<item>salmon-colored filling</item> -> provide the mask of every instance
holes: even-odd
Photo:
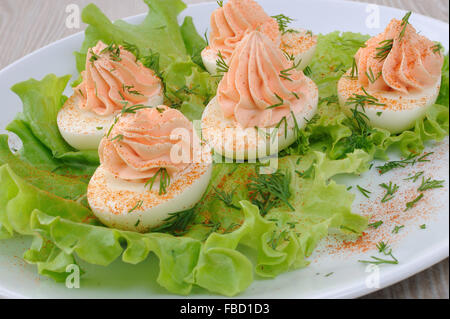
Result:
[[[155,75],[153,71],[143,66],[131,52],[127,51],[122,47],[110,47],[100,41],[97,45],[88,51],[86,62],[86,69],[82,73],[83,81],[74,91],[82,96],[81,108],[105,116],[111,115],[124,107],[124,101],[131,105],[135,104],[146,103],[151,97],[161,94],[161,80]]]
[[[248,32],[258,30],[266,35],[279,46],[281,39],[278,24],[276,20],[267,15],[262,7],[255,0],[230,0],[221,7],[215,10],[211,16],[210,48],[221,53],[225,59],[230,58],[234,50],[238,44]]]
[[[135,113],[126,114],[122,115],[112,129],[109,135],[103,138],[99,147],[100,163],[110,172],[121,179],[138,181],[151,179],[161,167],[167,169],[167,173],[172,177],[189,165],[188,161],[183,161],[179,163],[174,162],[171,152],[173,147],[178,144],[180,148],[192,150],[193,127],[191,122],[179,111],[165,106],[154,108],[147,108],[139,110]],[[184,140],[179,136],[171,136],[177,129],[184,129],[189,136],[189,140]]]
[[[358,78],[359,84],[373,91],[397,91],[403,93],[416,92],[431,87],[440,79],[443,62],[443,56],[436,48],[435,43],[425,37],[418,34],[414,28],[408,23],[403,36],[400,35],[404,26],[400,20],[393,19],[386,28],[384,32],[368,40],[365,47],[359,49],[355,57],[358,68]],[[389,45],[389,40],[392,40],[392,49],[388,50],[385,58],[382,58],[380,48],[384,45]]]
[[[307,79],[303,73],[293,68],[293,62],[288,59],[273,41],[261,32],[254,31],[245,37],[236,49],[231,58],[228,71],[220,83],[218,90],[218,101],[226,118],[233,118],[243,127],[272,127],[279,123],[283,118],[289,116],[292,110],[296,114],[303,105],[307,105],[311,94],[308,90]]]

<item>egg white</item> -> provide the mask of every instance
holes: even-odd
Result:
[[[166,194],[159,195],[159,182],[154,183],[152,190],[142,182],[133,182],[124,180],[114,176],[101,165],[96,171],[89,184],[87,194],[89,204],[93,212],[102,223],[109,227],[131,231],[146,232],[163,224],[170,214],[187,210],[195,206],[197,202],[201,199],[209,184],[212,172],[212,162],[210,150],[208,146],[203,151],[204,160],[200,163],[193,163],[172,180]]]
[[[78,150],[97,150],[101,140],[113,123],[115,118],[119,111],[115,114],[108,116],[102,116],[86,110],[82,110],[79,106],[82,102],[81,96],[78,94],[73,94],[66,102],[57,115],[57,125],[62,136],[68,144]],[[162,92],[161,93],[152,97],[147,101],[146,105],[153,106],[158,106],[163,104],[164,100]]]
[[[304,70],[310,63],[314,56],[316,50],[317,44],[316,40],[311,39],[311,43],[304,47],[298,46],[286,51],[290,54],[291,50],[296,53],[292,54],[294,58],[295,65],[299,64],[297,68],[299,70]],[[203,63],[207,71],[212,75],[217,75],[217,61],[219,58],[217,52],[209,47],[206,47],[201,53]],[[306,35],[308,31],[301,29],[296,29],[297,33],[292,33],[292,35],[298,37]],[[285,46],[285,42],[288,36],[286,33],[282,38],[282,42],[281,47]]]
[[[244,160],[253,160],[273,155],[288,147],[296,140],[295,125],[295,120],[301,130],[315,114],[317,110],[318,102],[318,89],[314,82],[308,78],[307,80],[310,92],[314,92],[309,104],[302,107],[301,111],[296,114],[294,119],[291,113],[287,118],[287,130],[283,120],[278,130],[272,129],[257,129],[253,127],[244,128],[233,119],[225,118],[222,109],[219,104],[217,98],[212,99],[202,115],[202,137],[214,150],[214,152],[224,157],[241,161]],[[278,145],[273,142],[277,140]]]
[[[298,65],[297,69],[304,70],[311,62],[313,58],[316,51],[317,45],[317,38],[308,36],[308,31],[304,29],[294,29],[298,33],[286,34],[282,36],[282,42],[281,47],[289,47],[289,44],[285,42],[287,42],[287,38],[291,35],[298,38],[304,36],[309,38],[308,42],[304,41],[304,43],[300,45],[296,46],[292,46],[292,48],[286,50],[287,54],[292,54],[294,58],[295,65],[299,64]]]
[[[379,103],[385,104],[385,106],[369,105],[365,105],[364,112],[373,127],[384,129],[393,134],[397,134],[409,129],[413,128],[417,120],[424,118],[426,113],[433,105],[436,101],[439,94],[441,81],[439,80],[435,85],[420,92],[415,93],[405,94],[398,92],[367,92],[371,95],[378,99]],[[347,104],[348,99],[357,94],[365,95],[358,84],[358,80],[347,76],[343,76],[338,83],[338,95],[340,104],[345,113],[351,116],[351,112],[356,106]],[[360,107],[359,111],[363,111]]]

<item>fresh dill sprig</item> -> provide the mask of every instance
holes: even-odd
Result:
[[[424,173],[424,171],[420,171],[422,172],[419,172],[415,174],[414,175],[409,177],[403,180],[411,180],[415,183]]]
[[[153,232],[157,232],[170,233],[176,236],[181,236],[185,234],[190,223],[194,220],[196,213],[196,207],[185,211],[174,213],[169,214],[168,218],[164,220],[164,224],[158,227],[151,230]]]
[[[291,78],[292,74],[290,72],[297,69],[300,64],[301,64],[301,60],[300,59],[298,63],[295,63],[294,61],[293,66],[287,69],[283,70],[280,71],[280,75],[278,75],[282,78],[292,82],[293,80]]]
[[[160,68],[160,54],[156,52],[154,53],[150,48],[149,54],[141,58],[141,61],[144,66],[154,71],[155,75],[161,79],[162,80],[163,80],[163,73]],[[162,81],[164,85],[165,82],[166,81]]]
[[[142,109],[149,109],[154,107],[148,106],[146,106],[142,104],[138,104],[130,106],[127,106],[127,104],[122,108],[121,115],[128,114],[134,114],[138,111]]]
[[[271,109],[285,105],[284,104],[284,99],[280,97],[277,93],[274,93],[274,95],[278,100],[279,102],[270,106],[267,107],[266,110]]]
[[[277,231],[273,231],[272,235],[269,241],[271,248],[275,250],[279,245],[281,242],[286,240],[286,237],[289,233],[285,230],[284,230],[277,235]]]
[[[257,171],[255,176],[251,176],[248,186],[249,191],[256,196],[251,201],[260,208],[261,215],[264,216],[272,208],[281,202],[287,205],[290,209],[294,210],[294,207],[290,204],[289,200],[291,196],[290,187],[290,175],[279,170],[272,174],[261,174]]]
[[[431,161],[426,158],[432,154],[434,153],[432,152],[428,153],[423,154],[425,155],[420,156],[417,154],[410,154],[407,158],[403,160],[386,162],[385,164],[381,166],[376,166],[379,171],[380,175],[382,175],[396,168],[403,168],[409,165],[414,165],[418,162],[427,162]]]
[[[233,199],[235,191],[234,189],[231,193],[226,193],[225,191],[218,189],[217,188],[213,186],[213,190],[215,191],[215,196],[227,206],[227,207],[239,210],[241,209],[237,206],[233,204]]]
[[[302,178],[307,179],[313,177],[315,172],[315,166],[313,165],[311,165],[308,169],[303,172],[301,172],[297,170],[295,171],[298,176]]]
[[[295,55],[293,54],[289,54],[287,51],[283,50],[282,51],[285,56],[287,60],[294,62],[295,60]]]
[[[418,191],[424,191],[432,189],[442,188],[444,187],[443,183],[446,181],[442,180],[432,180],[431,177],[425,180],[424,176],[423,178],[422,176],[422,182],[419,188],[418,187]]]
[[[143,200],[139,200],[135,206],[127,212],[130,213],[131,213],[136,210],[142,207],[143,203]]]
[[[166,168],[159,168],[155,175],[151,178],[145,183],[145,187],[149,186],[150,184],[149,189],[152,190],[153,186],[156,181],[156,180],[159,176],[159,195],[167,194],[167,189],[170,185],[170,176]]]
[[[424,196],[424,195],[422,192],[420,195],[413,200],[407,203],[406,204],[405,212],[413,208]]]
[[[401,22],[402,29],[399,35],[398,39],[400,42],[403,38],[405,34],[407,27],[409,23],[409,19],[412,13],[411,11],[410,11],[405,14],[405,15],[402,19],[402,24]]]
[[[285,34],[287,30],[288,25],[295,20],[291,18],[286,16],[283,14],[278,14],[280,15],[271,16],[277,21],[279,28],[280,32],[283,34]]]
[[[312,73],[312,71],[310,67],[311,66],[306,66],[304,70],[303,69],[304,75],[309,77]]]
[[[381,61],[385,60],[389,54],[393,47],[393,39],[386,39],[388,40],[384,40],[379,43],[380,46],[376,48],[376,53],[375,58]]]
[[[125,50],[130,52],[135,56],[136,60],[137,61],[140,57],[140,49],[134,44],[132,44],[126,41],[124,41],[123,47]]]
[[[100,53],[104,53],[109,52],[110,58],[111,60],[116,62],[120,62],[122,59],[120,56],[120,48],[117,44],[113,43],[111,43],[108,47],[104,48]]]
[[[377,243],[376,247],[378,250],[378,252],[390,257],[391,257],[391,260],[389,260],[381,258],[375,256],[371,256],[372,260],[357,260],[362,263],[378,265],[383,264],[397,264],[400,262],[393,255],[392,250],[388,244],[383,241],[379,241],[381,242]]]
[[[393,230],[392,231],[393,234],[398,234],[400,230],[404,228],[405,226],[403,225],[399,225],[401,226],[395,226]]]
[[[385,203],[393,199],[394,198],[394,194],[399,190],[399,186],[397,184],[393,184],[391,180],[389,183],[390,184],[383,183],[379,185],[386,190],[386,193],[380,202]]]
[[[364,94],[356,94],[356,93],[352,96],[350,97],[346,103],[346,105],[352,105],[361,106],[363,109],[364,112],[364,107],[367,105],[381,106],[385,106],[385,104],[379,102],[378,98],[375,97],[369,94],[364,87],[361,87],[362,90]]]
[[[375,229],[379,228],[384,222],[380,220],[380,221],[375,222],[367,225],[369,226],[367,227],[371,227]]]
[[[437,42],[436,43],[436,44],[431,47],[431,48],[436,55],[437,52],[440,56],[444,48],[443,47],[441,43]]]
[[[339,100],[337,95],[333,95],[323,98],[319,98],[319,104],[322,104],[326,102],[326,105],[337,104],[339,103]]]
[[[116,140],[120,142],[121,141],[125,138],[124,137],[122,134],[119,134],[117,135],[109,141],[111,141],[111,142]]]
[[[92,63],[93,63],[99,59],[101,57],[95,53],[91,48],[89,51],[91,55],[90,59],[88,60]]]
[[[216,61],[217,71],[220,75],[220,72],[223,76],[223,74],[228,72],[229,71],[229,67],[224,58],[221,52],[219,50],[218,52],[218,58]]]
[[[350,75],[348,77],[352,79],[357,79],[358,77],[358,66],[354,57],[353,56],[352,62],[352,66],[350,71]]]
[[[369,72],[366,71],[365,73],[368,79],[372,84],[376,82],[381,76],[382,75],[382,71],[378,72],[377,76],[374,75],[371,67],[369,67]]]
[[[369,193],[370,195],[372,192],[368,190],[361,187],[362,186],[357,185],[357,189],[361,192],[361,194],[367,198],[371,198],[370,197]]]
[[[128,92],[130,94],[139,96],[143,96],[144,95],[136,90],[135,89],[133,85],[129,86],[125,85],[124,83],[122,86],[124,92]]]

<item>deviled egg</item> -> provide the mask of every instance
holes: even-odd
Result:
[[[312,80],[305,76],[303,72],[295,68],[295,62],[289,59],[271,39],[261,32],[253,30],[239,44],[233,53],[228,70],[219,84],[217,95],[206,108],[202,117],[202,136],[208,142],[215,152],[226,157],[241,160],[251,160],[275,154],[287,147],[295,141],[298,132],[316,113],[318,102],[318,88]]]
[[[57,123],[61,134],[68,144],[79,150],[96,150],[102,138],[114,122],[115,116],[127,105],[143,104],[153,106],[163,104],[163,87],[160,80],[152,71],[141,64],[133,54],[122,47],[113,44],[108,46],[101,41],[87,52],[86,69],[82,73],[82,83],[74,89],[74,93],[67,101],[60,111],[57,117]]]
[[[287,29],[286,23],[292,20],[282,14],[271,18],[255,0],[230,0],[212,13],[210,21],[211,26],[211,30],[209,38],[209,44],[202,52],[202,58],[206,69],[212,74],[216,74],[223,71],[223,64],[228,63],[235,49],[239,43],[248,33],[256,30],[263,33],[288,54],[293,56],[296,67],[302,70],[309,64],[314,54],[317,43],[317,37],[312,34],[312,32],[300,29]]]
[[[110,227],[126,230],[145,232],[160,225],[172,214],[190,209],[201,199],[208,186],[212,171],[212,157],[210,148],[198,138],[191,122],[180,111],[164,106],[154,108],[144,107],[135,107],[121,115],[109,134],[102,139],[99,150],[101,164],[93,176],[88,187],[87,197],[91,209],[101,222]]]
[[[360,48],[355,56],[354,66],[340,80],[338,84],[338,94],[341,107],[351,115],[352,109],[362,106],[358,111],[364,111],[372,126],[388,130],[392,133],[398,133],[414,127],[416,120],[423,118],[430,107],[435,103],[440,91],[443,57],[439,46],[425,37],[418,34],[414,28],[408,21],[410,12],[401,20],[392,19],[384,32],[368,40],[364,47]]]

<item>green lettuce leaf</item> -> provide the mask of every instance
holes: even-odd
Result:
[[[22,141],[23,147],[19,152],[21,158],[36,167],[47,170],[57,172],[63,175],[79,175],[83,180],[88,180],[99,164],[99,160],[97,151],[77,151],[64,141],[60,133],[57,124],[57,115],[64,103],[66,99],[63,92],[71,76],[58,77],[52,74],[45,77],[40,81],[33,79],[16,84],[12,87],[12,91],[18,95],[23,103],[23,112],[18,114],[15,120],[7,126],[7,129],[19,136]]]

